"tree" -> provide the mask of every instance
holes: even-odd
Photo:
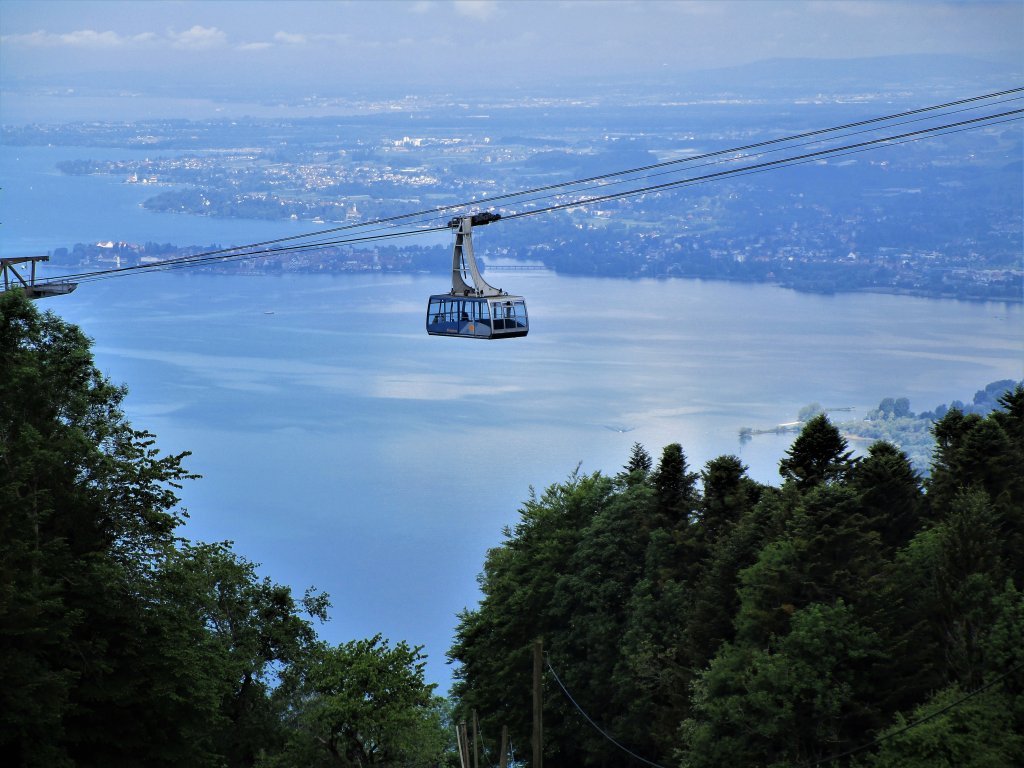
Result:
[[[719,538],[729,533],[732,527],[756,502],[760,495],[761,487],[746,476],[746,468],[737,456],[728,455],[709,460],[701,474],[703,490],[699,513],[701,535],[707,547],[713,546]]]
[[[1024,571],[1024,475],[1018,470],[1024,460],[1024,388],[1018,387],[1000,397],[1000,408],[984,417],[952,409],[933,426],[936,444],[933,472],[927,483],[929,505],[933,516],[941,520],[953,506],[964,488],[973,488],[986,494],[992,506],[1003,535],[1000,549],[1008,564],[1017,572]]]
[[[652,478],[654,493],[652,514],[644,520],[648,536],[641,577],[636,581],[629,599],[627,619],[620,642],[620,659],[614,679],[617,693],[628,706],[621,706],[620,733],[628,734],[633,747],[651,755],[669,757],[675,737],[675,728],[685,715],[689,702],[688,690],[693,671],[683,634],[692,599],[689,588],[700,572],[701,543],[696,514],[701,501],[696,482],[700,475],[689,472],[685,454],[680,444],[674,443],[664,447],[659,465]]]
[[[778,501],[776,494],[768,494],[765,489],[745,476],[745,469],[735,457],[725,456],[708,462],[704,474],[704,496],[702,504],[701,528],[708,543],[700,572],[691,589],[691,607],[685,630],[687,653],[695,668],[704,668],[724,642],[732,641],[736,635],[734,621],[740,606],[739,587],[741,573],[756,562],[764,546],[773,504]]]
[[[910,716],[898,715],[892,726],[881,733],[882,743],[878,754],[868,761],[869,768],[1001,768],[1024,763],[1024,739],[1013,716],[1013,697],[998,687],[971,697],[955,684],[940,691],[914,710]]]
[[[942,637],[947,665],[954,678],[969,688],[980,684],[986,667],[981,639],[994,620],[994,601],[1004,582],[1004,565],[999,555],[999,534],[996,517],[985,495],[975,489],[959,495],[946,519],[934,529],[937,548],[933,581],[936,621]]]
[[[802,407],[801,408],[798,413],[798,421],[805,422],[812,418],[825,413],[825,411],[819,402],[814,402]]]
[[[593,518],[584,530],[564,572],[559,575],[552,605],[554,614],[560,617],[559,629],[545,638],[548,654],[564,682],[591,716],[634,745],[646,740],[646,729],[642,725],[638,734],[632,727],[636,702],[616,685],[609,691],[609,682],[623,662],[621,639],[628,625],[630,597],[643,572],[653,494],[648,484],[640,483],[622,488]],[[561,737],[580,744],[588,762],[599,762],[612,756],[615,748],[583,722]],[[566,720],[567,729],[575,723],[572,718]]]
[[[686,457],[680,444],[673,443],[664,447],[658,467],[653,476],[656,506],[664,527],[684,527],[688,522],[690,513],[695,509],[698,495],[696,489],[697,474],[689,472]]]
[[[921,489],[921,482],[906,455],[891,443],[880,441],[869,447],[868,456],[857,464],[852,473],[852,485],[860,493],[860,508],[874,529],[878,531],[883,542],[891,552],[906,545],[920,526],[924,498]]]
[[[16,291],[0,294],[0,750],[17,766],[134,765],[252,766],[257,751],[281,736],[268,696],[274,665],[293,663],[315,637],[287,588],[256,578],[255,567],[223,545],[191,545],[175,535],[185,516],[175,492],[190,475],[181,465],[187,453],[162,457],[151,434],[132,428],[120,408],[127,390],[112,384],[94,367],[87,337],[49,313],[41,314]],[[301,609],[324,619],[327,596],[308,592]]]
[[[129,719],[127,713],[165,711],[163,704],[136,675],[138,655],[155,651],[147,639],[160,631],[159,622],[147,608],[150,575],[184,517],[174,491],[188,475],[181,462],[187,454],[160,456],[151,434],[133,429],[120,409],[126,390],[113,385],[94,367],[88,340],[80,331],[49,313],[41,314],[17,290],[0,294],[0,682],[0,748],[17,765],[64,765],[73,762],[115,764],[129,755],[154,765],[166,763],[165,743],[145,731],[141,718]],[[102,738],[117,729],[118,737]]]
[[[302,661],[315,645],[316,635],[311,623],[299,613],[324,621],[329,603],[328,596],[310,589],[298,604],[287,587],[257,576],[255,565],[232,551],[227,544],[186,544],[168,553],[167,561],[157,577],[162,603],[175,611],[182,626],[192,626],[189,660],[211,676],[209,684],[217,698],[216,719],[207,729],[213,748],[231,766],[252,766],[261,750],[273,749],[282,737],[270,697],[278,669]]]
[[[875,412],[875,417],[882,419],[890,419],[894,417],[895,409],[895,400],[891,397],[885,397],[879,404],[878,408]]]
[[[520,522],[505,531],[505,542],[488,551],[479,581],[484,595],[477,609],[461,612],[449,658],[459,663],[453,687],[461,715],[468,718],[472,709],[478,709],[485,732],[498,733],[503,725],[508,725],[513,743],[529,743],[531,731],[531,662],[534,639],[543,637],[547,647],[556,646],[572,618],[576,603],[555,598],[560,575],[569,572],[569,563],[584,533],[607,506],[613,491],[613,481],[597,473],[583,477],[576,471],[565,482],[552,485],[539,496],[532,492],[520,513]],[[552,757],[567,763],[574,759],[554,750],[576,751],[580,745],[558,739],[569,706],[557,705],[545,714],[545,731],[553,735],[546,743]]]
[[[853,464],[847,442],[823,413],[808,421],[780,464],[780,473],[785,479],[794,481],[801,488],[844,479]]]
[[[268,764],[284,766],[381,766],[409,768],[432,768],[445,760],[448,741],[443,730],[441,703],[432,694],[434,686],[424,681],[424,657],[420,648],[400,642],[393,646],[377,634],[371,639],[354,641],[333,647],[318,644],[299,662],[291,664],[284,673],[277,697],[287,709],[286,720],[290,727],[288,743],[283,753]]]
[[[832,605],[814,604],[794,613],[792,630],[783,637],[774,636],[767,648],[728,643],[695,683],[695,715],[683,724],[684,747],[680,752],[681,764],[687,768],[738,765],[791,766],[814,761],[850,747],[872,722],[865,706],[872,694],[866,673],[880,656],[878,637],[857,619],[853,610],[841,600]]]
[[[618,477],[619,482],[628,485],[634,485],[647,480],[650,474],[652,466],[652,458],[641,443],[637,442],[632,447],[629,460]]]

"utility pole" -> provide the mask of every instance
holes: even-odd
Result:
[[[533,650],[533,736],[532,740],[533,754],[532,768],[543,768],[543,728],[542,705],[543,642],[540,637],[534,641]]]
[[[508,764],[508,751],[509,733],[507,724],[502,726],[501,743],[501,749],[499,757],[499,763],[498,768],[507,768]]]

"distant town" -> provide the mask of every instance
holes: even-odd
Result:
[[[608,180],[495,207],[507,214],[558,203],[566,207],[489,232],[478,248],[483,261],[524,262],[567,274],[626,277],[684,277],[773,283],[809,292],[876,291],[981,300],[1021,301],[1024,285],[1022,265],[1022,181],[1019,129],[1013,123],[970,134],[939,138],[779,170],[598,202],[587,202],[613,186]],[[489,198],[722,150],[849,119],[849,105],[799,110],[790,104],[785,127],[770,123],[779,109],[764,105],[641,104],[613,109],[589,102],[506,105],[478,114],[465,104],[410,111],[401,106],[370,115],[299,120],[215,120],[7,127],[2,136],[5,145],[48,144],[81,147],[82,158],[58,163],[61,174],[104,174],[153,189],[145,208],[189,216],[308,221],[312,231]],[[405,245],[330,249],[228,262],[212,267],[224,272],[445,270],[442,246]],[[208,250],[209,244],[112,242],[68,244],[51,252],[54,264],[78,267],[129,265]],[[124,159],[91,159],[90,147],[125,149]]]

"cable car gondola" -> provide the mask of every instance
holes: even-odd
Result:
[[[500,214],[486,213],[454,218],[448,223],[455,231],[452,271],[452,289],[450,293],[429,296],[426,320],[427,333],[432,335],[487,339],[509,338],[526,336],[529,328],[525,299],[505,292],[488,284],[480,275],[473,251],[471,228],[499,220]]]

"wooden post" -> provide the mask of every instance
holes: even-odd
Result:
[[[462,721],[457,728],[460,765],[464,768],[470,768],[469,757],[468,735],[466,723]]]
[[[508,746],[509,734],[507,725],[503,725],[501,736],[501,751],[500,751],[498,768],[507,768],[508,764]]]
[[[532,768],[543,768],[543,729],[542,702],[543,640],[539,638],[534,641],[533,650],[533,736],[532,740],[533,754]]]

